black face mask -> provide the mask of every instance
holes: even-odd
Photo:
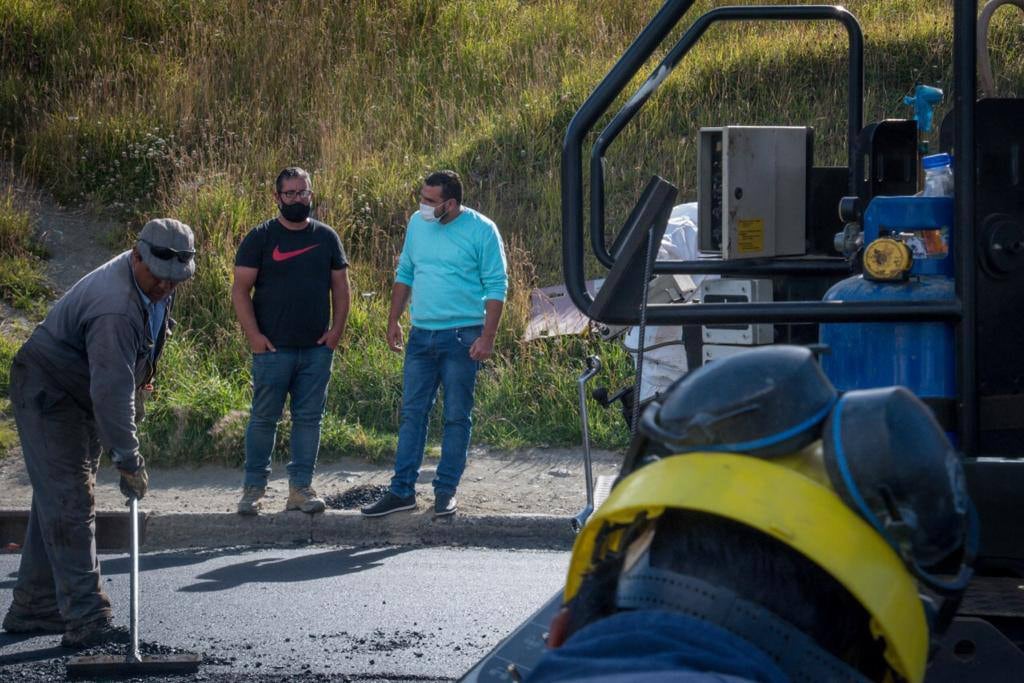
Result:
[[[279,204],[279,209],[282,216],[288,221],[298,223],[306,220],[310,216],[311,209],[311,205],[301,202],[296,202],[292,204]]]

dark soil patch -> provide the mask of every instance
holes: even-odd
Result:
[[[73,652],[73,656],[119,655],[124,655],[129,647],[125,644],[109,643]],[[140,654],[145,655],[166,655],[197,654],[188,650],[144,641],[140,641],[139,646]]]
[[[264,674],[248,670],[243,671],[235,656],[228,658],[214,656],[210,654],[143,641],[140,645],[140,652],[145,655],[163,655],[197,653],[202,655],[203,661],[198,674],[184,676],[138,677],[126,676],[108,680],[126,681],[131,683],[157,680],[167,683],[190,681],[205,681],[209,683],[279,683],[283,681],[299,681],[303,683],[337,681],[348,683],[394,681],[415,681],[432,682],[451,681],[447,677],[379,672],[326,673],[312,671],[311,665],[297,662],[287,671]],[[66,663],[73,656],[110,655],[123,656],[127,646],[123,644],[110,644],[77,651],[56,647],[13,655],[9,657],[0,656],[0,683],[53,683],[66,680]],[[391,652],[427,646],[430,639],[428,634],[412,630],[391,632],[378,629],[370,637],[355,637],[346,632],[319,635],[320,638],[341,638],[345,643],[337,653],[378,653],[389,658]],[[254,666],[259,668],[262,664],[257,656]],[[382,665],[370,660],[371,668]],[[422,655],[414,651],[417,657]]]
[[[328,508],[336,510],[348,510],[361,508],[373,504],[386,494],[389,488],[387,485],[377,485],[366,484],[355,486],[337,494],[328,495],[323,497]]]
[[[356,641],[363,651],[384,652],[414,648],[422,645],[423,641],[427,637],[425,633],[414,631],[404,631],[389,633],[377,628],[370,639],[361,638]]]

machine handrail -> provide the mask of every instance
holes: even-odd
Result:
[[[709,274],[732,275],[742,274],[750,276],[759,275],[818,275],[843,276],[852,274],[854,270],[853,263],[842,257],[821,257],[819,258],[786,258],[774,259],[764,258],[737,260],[705,259],[690,261],[656,261],[653,268],[654,274]]]
[[[668,0],[579,109],[570,122],[563,144],[561,176],[563,239],[563,264],[568,295],[579,309],[589,313],[594,300],[586,288],[583,264],[583,240],[582,143],[585,136],[693,4],[693,0]],[[781,322],[894,321],[898,320],[937,321],[958,320],[964,312],[959,299],[942,301],[918,302],[780,302],[691,306],[671,305],[651,306],[647,320],[651,325],[721,322]],[[798,7],[744,7],[713,10],[695,23],[606,130],[609,142],[667,75],[671,58],[678,61],[714,20],[770,16],[776,19],[804,16],[815,19],[835,19],[843,22],[851,36],[851,72],[858,83],[850,89],[855,96],[862,91],[862,40],[858,23],[845,9],[829,6],[802,6]],[[845,265],[831,261],[808,265],[797,260],[781,260],[774,263],[742,263],[715,266],[713,272],[778,274],[822,270],[835,274],[843,271]],[[708,272],[710,262],[666,262],[654,264],[654,273]],[[858,103],[850,105],[850,126],[861,124],[861,98],[857,96]],[[604,243],[602,226],[596,256],[610,258]],[[605,323],[630,324],[633,320],[601,319]],[[856,136],[851,134],[847,144],[854,145]],[[599,201],[604,191],[602,186],[595,195]],[[862,162],[853,154],[854,168]]]
[[[641,32],[611,70],[578,110],[570,122],[563,142],[561,173],[561,191],[563,238],[563,270],[565,274],[567,291],[574,304],[583,311],[588,311],[593,300],[586,289],[583,265],[582,218],[583,212],[582,156],[581,151],[583,139],[619,94],[692,5],[694,0],[667,0],[655,16]]]
[[[954,213],[958,247],[955,256],[955,299],[915,304],[913,320],[955,320],[956,338],[959,446],[969,455],[977,451],[978,425],[976,311],[975,182],[974,114],[976,95],[976,54],[977,0],[954,0],[954,111],[957,123],[954,136]],[[667,0],[572,118],[563,141],[561,175],[563,266],[569,297],[580,310],[587,312],[594,301],[586,289],[583,261],[583,223],[582,140],[691,7],[694,0]],[[647,320],[652,325],[726,321],[791,321],[795,312],[802,322],[825,322],[848,318],[836,311],[847,311],[850,322],[891,320],[907,313],[907,302],[782,302],[755,304],[730,304],[727,312],[723,306],[700,306],[652,307]],[[653,272],[662,273],[677,267],[682,272],[681,264],[656,264]],[[643,103],[650,94],[642,89],[634,108]],[[604,249],[598,249],[594,255],[607,266]],[[603,187],[596,197],[603,203]],[[603,224],[600,243],[604,248]]]
[[[606,246],[604,232],[605,225],[604,158],[607,149],[689,51],[714,23],[724,21],[762,20],[775,21],[838,21],[845,27],[849,38],[848,61],[847,144],[850,194],[856,194],[856,180],[861,174],[863,160],[856,152],[856,141],[863,124],[863,33],[854,15],[842,7],[823,5],[806,6],[744,6],[715,8],[698,18],[657,66],[648,78],[602,131],[593,145],[591,159],[591,208],[590,231],[592,249],[599,262],[610,268],[615,261]],[[662,268],[658,272],[681,272]]]
[[[825,302],[807,301],[757,303],[702,303],[698,305],[672,304],[647,304],[647,321],[649,325],[766,323],[843,322],[908,322],[957,321],[962,315],[962,306],[958,299],[915,302],[911,301],[850,302],[836,301]],[[636,324],[627,319],[604,316],[600,322],[623,325]]]

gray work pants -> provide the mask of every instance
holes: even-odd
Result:
[[[20,353],[11,365],[10,396],[28,474],[33,490],[32,506],[17,579],[13,591],[12,610],[41,616],[58,610],[69,630],[111,615],[110,600],[100,587],[100,574],[96,551],[94,484],[101,449],[92,415],[53,382],[41,368]]]

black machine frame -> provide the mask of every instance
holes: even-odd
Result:
[[[597,261],[610,270],[605,287],[593,298],[587,292],[584,268],[583,142],[602,116],[691,7],[694,0],[668,0],[575,114],[563,141],[561,179],[564,274],[569,295],[579,309],[598,322],[628,325],[686,325],[716,323],[946,322],[955,325],[957,377],[956,423],[969,486],[982,522],[982,547],[975,577],[927,672],[928,683],[970,680],[1017,681],[1024,666],[1024,597],[1018,587],[1024,574],[1024,536],[1016,528],[1024,513],[1024,436],[995,456],[979,445],[979,404],[993,396],[979,396],[978,351],[978,226],[986,222],[979,210],[993,192],[977,192],[976,119],[985,124],[985,107],[976,108],[977,0],[954,0],[954,107],[942,128],[943,148],[955,150],[956,298],[919,303],[796,301],[686,305],[645,303],[645,284],[652,274],[716,274],[792,278],[844,277],[854,272],[855,263],[837,257],[655,262],[651,242],[660,238],[659,228],[676,188],[657,176],[650,183],[610,250],[606,245],[603,160],[609,146],[710,25],[720,21],[754,20],[837,21],[846,29],[849,39],[847,182],[850,196],[865,192],[864,159],[871,149],[870,132],[862,136],[863,38],[855,17],[841,7],[815,5],[721,7],[699,17],[594,141],[590,161],[590,246]],[[558,593],[460,680],[469,682],[521,680],[540,656],[545,628],[562,602]],[[1003,206],[995,206],[1002,230],[1018,237],[1012,263],[1003,261],[1014,273],[1003,281],[1019,287],[1024,302],[1024,196],[1011,201],[1011,217],[1006,221]],[[642,447],[636,439],[623,465],[624,472]],[[1000,277],[983,269],[981,285]],[[1013,139],[1024,151],[1024,131]],[[837,179],[843,169],[824,169]]]
[[[986,108],[977,101],[978,0],[954,0],[953,37],[953,105],[942,131],[942,147],[954,150],[955,297],[949,300],[912,302],[840,302],[800,301],[687,305],[646,304],[642,311],[608,303],[608,295],[597,305],[585,288],[584,237],[583,145],[597,123],[691,7],[693,0],[668,0],[579,109],[567,128],[562,150],[561,184],[564,275],[569,296],[579,309],[601,323],[622,324],[682,325],[725,323],[945,322],[955,327],[956,394],[953,419],[971,493],[981,517],[982,542],[977,575],[948,637],[956,643],[929,670],[929,680],[1005,680],[1024,665],[1024,604],[1017,585],[1024,574],[1024,537],[1017,525],[1024,514],[1024,416],[1006,415],[1024,403],[1015,387],[994,398],[985,386],[991,375],[979,377],[979,336],[987,344],[1000,329],[993,321],[979,321],[980,307],[979,286],[992,287],[980,250],[992,248],[978,242],[989,218],[991,193],[978,190],[978,164],[984,160],[976,145],[987,132],[976,133],[977,122],[985,123]],[[855,16],[841,7],[806,5],[725,7],[713,9],[694,22],[591,144],[589,238],[592,254],[605,268],[623,270],[605,243],[604,156],[611,144],[707,29],[717,21],[835,21],[844,27],[849,38],[847,119],[848,193],[857,196],[867,150],[862,148],[863,38]],[[844,277],[854,272],[854,264],[840,256],[823,258],[674,261],[649,262],[643,270],[658,274],[705,274],[803,278],[827,276]],[[1009,444],[985,439],[985,422],[1013,422]],[[1024,235],[1024,197],[1011,200],[1011,228]],[[1024,301],[1024,269],[1014,262],[1013,301]],[[987,412],[994,399],[1006,399],[1000,412]],[[1024,375],[1018,362],[1013,371],[1018,380]]]
[[[645,316],[648,324],[881,322],[915,322],[940,321],[955,324],[957,381],[956,424],[962,452],[969,457],[984,456],[978,450],[979,408],[977,385],[977,288],[975,232],[975,121],[977,0],[956,0],[954,10],[954,99],[955,197],[957,236],[955,299],[917,302],[847,302],[793,301],[762,303],[705,304],[697,307],[650,303]],[[853,194],[863,169],[863,156],[856,147],[862,122],[863,64],[863,37],[855,17],[842,7],[810,5],[722,7],[710,11],[694,23],[594,141],[591,156],[591,200],[589,229],[592,252],[599,262],[611,269],[615,261],[605,245],[603,157],[609,146],[706,30],[715,22],[744,20],[773,21],[837,21],[845,28],[849,37],[848,128],[849,186]],[[569,296],[582,311],[590,312],[594,302],[585,286],[583,241],[583,177],[582,148],[587,135],[691,7],[694,0],[668,0],[579,109],[569,125],[563,142],[561,175],[562,187],[563,267]],[[850,264],[843,258],[811,259],[755,259],[740,261],[656,262],[653,273],[765,276],[774,275],[803,276],[850,273]],[[635,324],[638,318],[605,309],[594,318],[603,323]]]

